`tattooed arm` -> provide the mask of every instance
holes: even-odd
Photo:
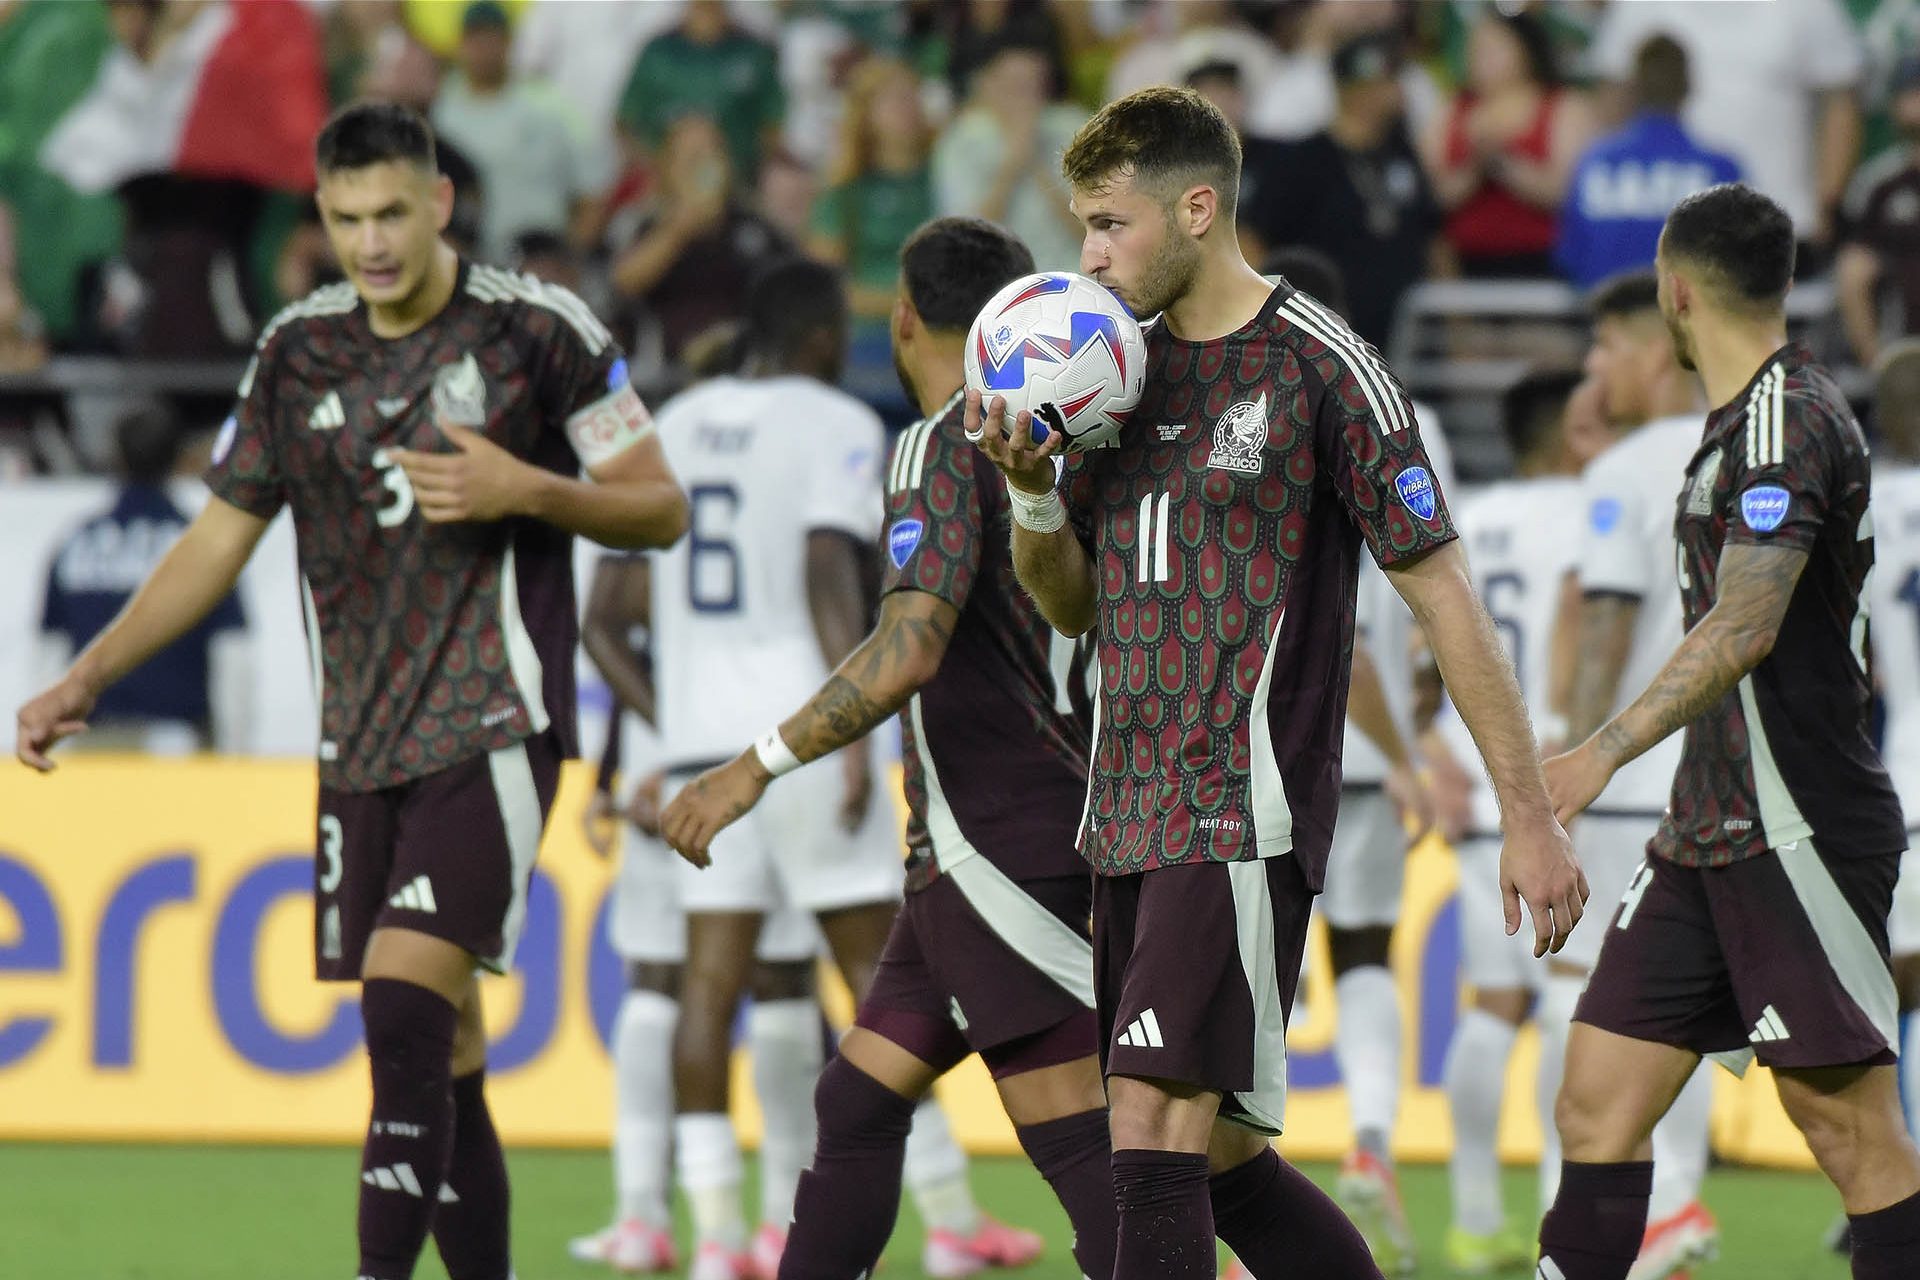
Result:
[[[949,602],[919,590],[897,590],[884,597],[877,625],[802,708],[780,725],[780,736],[802,762],[820,758],[860,739],[901,708],[938,670],[958,619],[958,611]],[[673,847],[696,866],[707,866],[713,836],[754,808],[772,777],[751,747],[730,762],[704,774],[686,787],[669,805],[663,819],[663,833]]]
[[[1804,550],[1780,546],[1729,544],[1724,548],[1718,572],[1715,604],[1688,633],[1648,689],[1575,749],[1547,763],[1549,786],[1558,816],[1569,817],[1589,805],[1617,770],[1714,706],[1770,653],[1808,555]]]
[[[901,708],[938,670],[959,615],[950,603],[925,592],[900,589],[883,599],[878,625],[828,679],[818,692],[797,712],[780,725],[781,735],[792,751],[803,763],[824,756],[865,736]],[[757,772],[763,773],[757,758],[747,752]]]

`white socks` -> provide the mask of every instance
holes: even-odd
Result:
[[[1540,1167],[1540,1207],[1542,1214],[1551,1206],[1558,1189],[1561,1161],[1561,1149],[1554,1117],[1554,1110],[1564,1070],[1566,1043],[1575,1008],[1585,986],[1586,976],[1549,972],[1536,1005],[1535,1019],[1540,1035],[1540,1055],[1537,1095],[1542,1134],[1542,1151]]]
[[[1712,1091],[1712,1069],[1703,1061],[1652,1133],[1654,1166],[1653,1183],[1648,1219],[1650,1223],[1673,1215],[1698,1198],[1707,1172]]]
[[[939,1103],[929,1099],[917,1108],[906,1146],[904,1178],[927,1230],[946,1230],[962,1236],[972,1236],[978,1229],[980,1215],[969,1185],[967,1157],[955,1140]]]
[[[630,990],[623,998],[613,1030],[612,1058],[614,1071],[616,1119],[613,1148],[618,1220],[637,1219],[662,1230],[671,1227],[667,1201],[669,1156],[674,1110],[672,1063],[672,1040],[678,1013],[678,1002],[656,991]]]
[[[824,1030],[816,1001],[807,999],[753,1002],[748,1013],[746,1031],[755,1089],[763,1116],[763,1141],[761,1151],[761,1222],[784,1231],[792,1221],[793,1199],[800,1174],[812,1158],[817,1132],[813,1093],[824,1064]]]
[[[1505,1224],[1497,1136],[1507,1074],[1506,1067],[1518,1030],[1506,1021],[1480,1008],[1469,1007],[1461,1014],[1448,1055],[1445,1078],[1455,1136],[1450,1166],[1454,1227],[1480,1237],[1497,1233]]]
[[[742,1208],[743,1161],[729,1115],[718,1113],[690,1113],[678,1115],[675,1125],[678,1179],[687,1197],[694,1224],[697,1243],[716,1242],[736,1252],[746,1245],[746,1230]]]
[[[1346,1088],[1356,1145],[1377,1147],[1378,1153],[1386,1156],[1400,1101],[1401,1016],[1397,989],[1391,972],[1383,966],[1365,965],[1341,974],[1336,981],[1338,1020],[1335,1039],[1336,1057]]]
[[[1920,1011],[1909,1011],[1901,1019],[1904,1048],[1901,1052],[1898,1070],[1909,1134],[1920,1143]]]

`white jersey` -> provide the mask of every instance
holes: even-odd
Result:
[[[690,500],[688,535],[653,560],[651,616],[662,758],[667,767],[678,768],[730,758],[807,699],[828,675],[811,618],[806,589],[807,534],[825,530],[845,532],[866,544],[876,544],[883,514],[879,471],[885,433],[878,417],[858,400],[810,378],[787,376],[752,380],[724,376],[698,385],[665,405],[656,418],[662,449]]]
[[[1617,712],[1641,695],[1681,643],[1684,631],[1674,527],[1678,495],[1704,430],[1704,415],[1684,415],[1657,420],[1632,432],[1591,462],[1583,473],[1585,529],[1577,563],[1583,593],[1612,593],[1639,599],[1637,621],[1612,712]],[[1657,818],[1666,808],[1684,737],[1676,732],[1621,770],[1590,808],[1590,813]]]
[[[1872,505],[1875,558],[1869,586],[1873,670],[1883,698],[1886,712],[1883,760],[1898,794],[1909,832],[1920,831],[1920,466],[1877,469],[1873,477]]]
[[[1467,554],[1474,585],[1495,624],[1537,728],[1548,705],[1553,637],[1564,576],[1575,567],[1581,531],[1581,481],[1569,475],[1503,481],[1479,494],[1455,513],[1455,522]],[[1478,765],[1477,750],[1456,712],[1450,706],[1444,711],[1443,731],[1464,767],[1481,782],[1474,796],[1471,836],[1492,836],[1500,831],[1498,805]]]
[[[1404,742],[1411,746],[1415,738],[1413,722],[1414,687],[1411,655],[1417,626],[1410,610],[1371,555],[1359,553],[1360,570],[1356,588],[1356,640],[1365,643],[1378,672],[1387,707]],[[1368,787],[1383,784],[1389,770],[1384,753],[1349,720],[1345,732],[1343,754],[1343,785]],[[1414,403],[1417,426],[1444,497],[1454,496],[1450,451],[1437,416],[1427,405]]]

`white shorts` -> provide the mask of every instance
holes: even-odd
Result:
[[[1890,950],[1894,958],[1920,954],[1920,850],[1911,849],[1903,855],[1899,880],[1896,887],[1889,923]]]
[[[718,835],[711,848],[711,866],[701,870],[676,858],[681,905],[686,912],[775,912],[786,906],[810,914],[870,903],[900,901],[904,888],[904,844],[884,781],[876,785],[862,826],[851,833],[842,827],[838,812],[842,798],[839,765],[822,760],[774,781],[753,811]],[[690,779],[683,776],[670,779],[665,790],[669,801]]]
[[[1582,921],[1555,960],[1591,971],[1595,965],[1612,916],[1640,865],[1647,859],[1647,845],[1659,826],[1658,816],[1630,816],[1587,813],[1575,820],[1572,835],[1574,850],[1587,879],[1590,894]]]
[[[1502,841],[1498,836],[1463,839],[1456,852],[1459,869],[1458,901],[1464,982],[1479,991],[1520,989],[1537,991],[1546,974],[1545,962],[1532,956],[1533,930],[1525,920],[1519,932],[1510,937],[1506,934],[1503,902],[1498,877]]]
[[[1406,829],[1384,788],[1343,788],[1325,878],[1325,886],[1317,906],[1328,926],[1339,929],[1391,927],[1399,922],[1406,860],[1409,844]]]
[[[608,942],[619,957],[630,962],[677,964],[686,960],[686,922],[679,900],[679,869],[688,866],[662,841],[644,834],[623,822],[623,841],[613,899],[608,915]],[[758,960],[774,962],[806,961],[821,954],[822,942],[814,918],[803,910],[781,909],[769,914],[756,950]]]

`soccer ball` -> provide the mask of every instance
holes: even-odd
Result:
[[[965,381],[988,401],[996,395],[1005,398],[1008,421],[1022,409],[1032,411],[1034,443],[1043,442],[1049,429],[1065,434],[1068,453],[1114,446],[1140,398],[1145,377],[1145,342],[1138,323],[1115,295],[1091,279],[1071,272],[1027,275],[1008,284],[986,304],[970,329],[965,354]]]

